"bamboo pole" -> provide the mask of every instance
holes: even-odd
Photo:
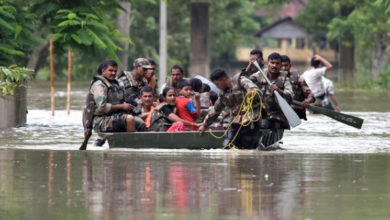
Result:
[[[54,66],[53,49],[53,42],[54,41],[50,40],[50,70],[51,70],[50,74],[51,80],[50,79],[51,91],[51,106],[52,116],[56,115],[55,114],[55,105],[54,88]]]
[[[71,96],[70,98],[71,88],[71,77],[72,61],[72,53],[70,49],[68,51],[68,74],[67,91],[67,114],[70,115],[70,102]]]

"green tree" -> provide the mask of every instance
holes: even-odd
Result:
[[[26,57],[32,50],[34,46],[42,40],[39,36],[34,35],[33,31],[36,26],[34,20],[35,22],[35,17],[32,13],[28,12],[25,8],[18,5],[11,1],[5,0],[0,0],[0,65],[9,65],[15,63],[22,65],[26,65]]]

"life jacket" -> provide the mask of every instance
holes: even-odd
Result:
[[[130,97],[134,100],[137,101],[138,98],[140,94],[141,89],[145,86],[148,85],[148,81],[144,78],[142,78],[142,82],[140,82],[138,83],[134,78],[131,71],[122,71],[119,76],[118,79],[118,80],[123,82],[123,86],[125,90],[125,95]]]
[[[155,107],[151,117],[150,124],[150,130],[153,131],[165,131],[172,125],[172,121],[167,118],[161,110],[164,107],[169,105],[170,104],[163,102],[165,103],[162,103],[156,107]],[[174,114],[176,111],[176,105],[173,109]]]
[[[301,85],[301,81],[298,73],[294,71],[292,71],[287,73],[287,77],[288,77],[292,86],[292,88],[294,95],[293,99],[300,101],[302,101],[306,98],[305,97],[304,91]]]
[[[268,119],[268,117],[272,118],[275,114],[279,116],[284,117],[284,116],[274,95],[269,89],[270,86],[268,85],[267,81],[263,78],[261,74],[255,74],[251,76],[251,79],[255,79],[255,81],[254,81],[262,93],[263,95],[263,101],[265,110],[267,117]],[[274,81],[278,88],[284,90],[284,85],[286,81],[286,80],[290,80],[287,77],[287,72],[281,70],[279,75]]]
[[[104,77],[100,75],[95,75],[97,76],[94,76],[90,84],[90,86],[86,101],[86,106],[83,111],[82,117],[82,121],[84,129],[84,133],[87,134],[91,134],[92,132],[93,123],[93,119],[95,115],[96,107],[96,103],[94,97],[94,96],[91,92],[91,88],[94,83],[98,80],[99,80],[107,87],[108,91],[108,102],[112,101],[110,97],[113,97],[109,94],[114,93],[112,84]]]

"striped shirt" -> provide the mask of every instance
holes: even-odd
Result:
[[[305,81],[311,90],[313,95],[316,97],[318,97],[324,94],[325,93],[324,84],[323,86],[322,76],[324,76],[326,72],[326,67],[322,67],[322,68],[309,69],[303,73],[302,77]]]

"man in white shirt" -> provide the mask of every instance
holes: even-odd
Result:
[[[340,112],[340,108],[335,95],[335,92],[332,81],[327,78],[323,76],[322,79],[324,85],[325,93],[325,97],[323,101],[322,102],[322,107],[332,110],[337,110],[335,111]]]
[[[311,90],[316,100],[314,104],[317,106],[322,106],[321,102],[324,100],[325,96],[325,90],[322,79],[322,76],[325,76],[326,72],[330,70],[333,67],[331,63],[324,58],[319,55],[314,55],[312,59],[311,60],[311,65],[310,69],[309,69],[302,74],[302,76],[305,81]],[[321,67],[321,64],[325,65],[323,66],[325,67]]]

